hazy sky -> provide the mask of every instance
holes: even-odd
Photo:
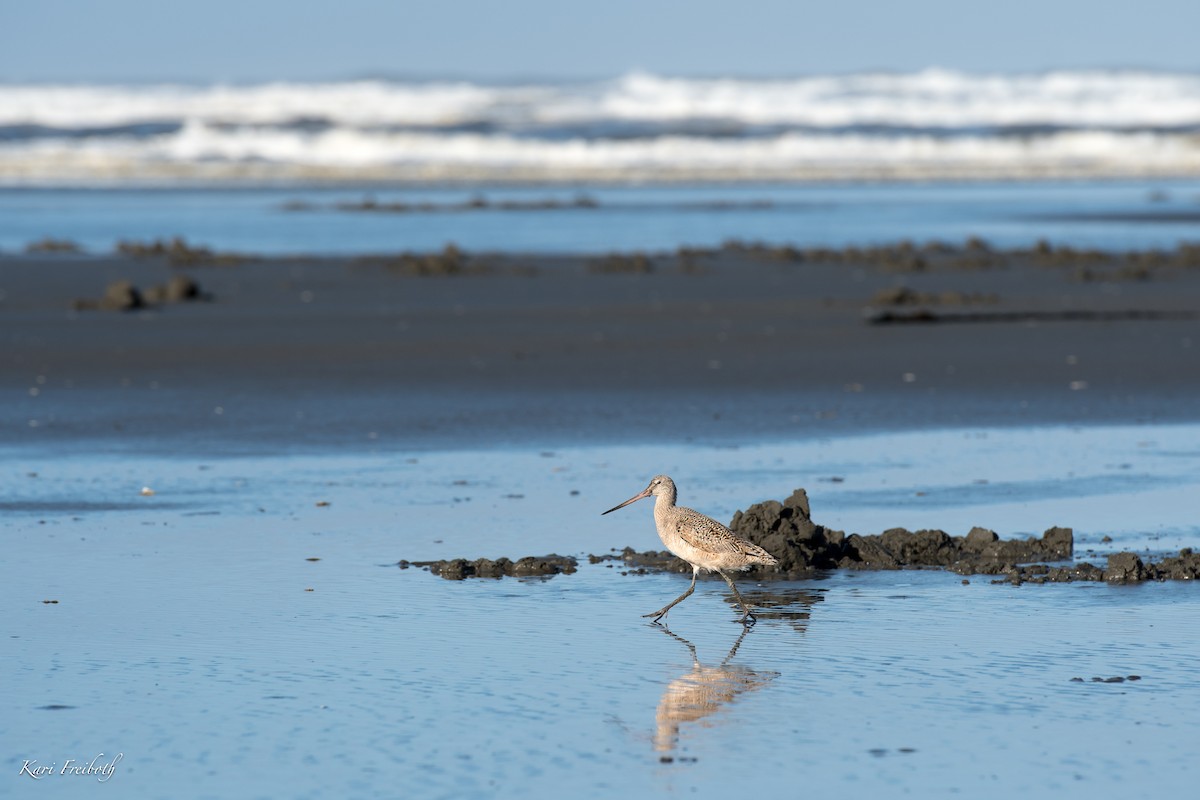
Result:
[[[322,79],[374,75],[495,78],[580,78],[613,76],[634,69],[689,76],[718,75],[775,76],[874,69],[909,70],[937,66],[975,71],[1032,71],[1063,67],[1132,67],[1200,71],[1200,0],[987,0],[823,0],[599,0],[585,4],[568,0],[436,0],[425,2],[367,0],[0,0],[0,81],[100,81]]]

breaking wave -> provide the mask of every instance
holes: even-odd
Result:
[[[1023,75],[980,75],[928,69],[910,74],[858,74],[773,80],[681,79],[638,73],[598,83],[495,85],[478,83],[373,81],[196,86],[0,85],[0,181],[11,183],[216,179],[545,180],[827,179],[1200,175],[1200,74],[1082,71]]]

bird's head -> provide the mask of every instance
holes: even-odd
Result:
[[[672,479],[665,475],[656,475],[650,482],[646,489],[622,503],[602,513],[602,515],[615,511],[641,499],[652,496],[667,496],[673,501],[676,495],[676,487]]]

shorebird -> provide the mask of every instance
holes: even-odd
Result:
[[[659,537],[671,552],[691,565],[693,569],[692,581],[687,591],[658,611],[643,615],[658,621],[672,608],[693,593],[700,570],[716,572],[726,581],[744,612],[740,620],[745,625],[753,625],[756,619],[727,572],[734,570],[743,571],[753,564],[774,565],[778,563],[777,559],[761,548],[739,537],[725,526],[713,519],[689,508],[676,506],[677,489],[672,479],[664,474],[653,477],[645,490],[602,514],[607,514],[650,496],[655,496],[654,516]]]

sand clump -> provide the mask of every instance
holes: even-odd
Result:
[[[654,272],[654,263],[652,258],[645,253],[636,252],[628,254],[611,254],[599,259],[589,261],[587,267],[588,271],[595,274],[648,274]]]
[[[870,306],[954,306],[988,304],[994,305],[1000,301],[995,293],[967,292],[948,290],[937,292],[926,292],[918,291],[906,286],[895,286],[877,291],[870,300]]]
[[[380,270],[388,274],[416,278],[450,278],[466,276],[481,276],[502,273],[517,276],[527,276],[536,274],[537,270],[526,265],[511,266],[506,270],[497,269],[494,258],[474,256],[450,241],[441,250],[426,252],[403,252],[395,254],[366,255],[357,257],[347,263],[352,269],[369,271]]]
[[[83,252],[83,248],[75,241],[63,238],[47,237],[27,244],[25,250],[26,254],[79,254]]]
[[[569,200],[550,198],[531,200],[494,200],[482,195],[476,195],[463,202],[380,202],[372,196],[368,196],[359,201],[333,204],[332,209],[341,212],[394,213],[395,214],[482,211],[536,211],[582,209],[597,209],[600,202],[586,194],[580,194]],[[285,211],[317,211],[322,207],[302,201],[290,201],[282,206]]]
[[[1104,569],[1092,564],[1085,563],[1067,567],[1050,567],[1043,564],[1021,565],[1010,568],[1002,580],[996,581],[1016,584],[1085,581],[1102,581],[1115,584],[1173,580],[1200,580],[1200,555],[1191,548],[1184,548],[1175,556],[1168,556],[1155,561],[1145,561],[1134,552],[1124,551],[1109,555]]]
[[[217,252],[203,246],[191,245],[182,237],[177,236],[170,239],[159,239],[147,242],[124,240],[118,242],[115,249],[118,254],[137,259],[164,259],[171,267],[214,267],[233,266],[252,259],[248,256],[239,253]]]
[[[153,286],[143,291],[139,289],[129,280],[114,281],[107,286],[102,296],[97,299],[83,298],[74,300],[71,307],[75,310],[132,311],[160,305],[194,302],[210,301],[213,297],[201,290],[198,283],[185,275],[174,275],[165,284]]]
[[[460,275],[472,272],[477,273],[487,271],[477,265],[473,265],[466,253],[451,242],[439,252],[419,254],[411,253],[402,253],[388,263],[387,268],[392,271],[401,274],[420,277],[440,277]]]
[[[765,501],[735,514],[729,526],[738,534],[773,553],[780,560],[779,571],[784,577],[799,576],[815,570],[834,568],[879,570],[938,567],[963,575],[1003,575],[999,583],[1094,581],[1122,583],[1156,580],[1192,580],[1200,578],[1200,555],[1186,548],[1177,555],[1146,563],[1132,551],[1109,555],[1106,568],[1085,562],[1055,567],[1043,562],[1061,562],[1073,559],[1073,529],[1051,526],[1041,537],[1003,541],[995,532],[978,526],[964,536],[952,536],[940,530],[908,531],[897,527],[876,535],[845,534],[813,523],[806,493],[800,488],[784,501]]]
[[[504,556],[495,560],[482,558],[471,561],[462,558],[432,561],[410,561],[402,560],[397,564],[400,568],[419,567],[448,580],[461,580],[472,577],[487,578],[547,576],[575,573],[578,562],[574,557],[551,554],[543,556],[527,556],[514,561]]]
[[[773,553],[780,561],[779,572],[789,576],[806,574],[819,569],[854,569],[887,570],[920,567],[942,567],[961,574],[999,573],[1019,563],[1071,559],[1073,552],[1073,534],[1070,528],[1051,527],[1041,537],[1021,540],[1002,540],[991,530],[976,526],[966,536],[952,536],[941,530],[922,530],[913,532],[900,528],[889,529],[878,535],[847,534],[813,523],[806,491],[799,488],[784,501],[764,501],[735,514],[729,526],[734,532]]]

